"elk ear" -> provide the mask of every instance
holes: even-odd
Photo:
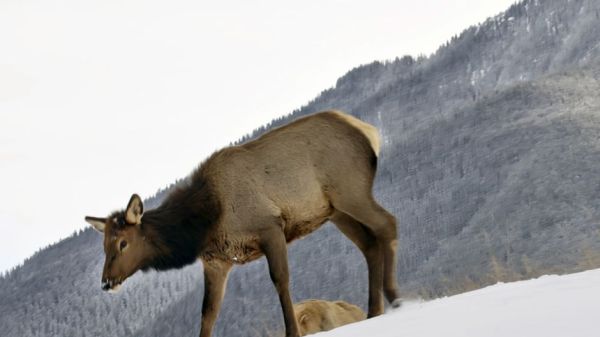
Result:
[[[105,218],[100,218],[88,216],[85,216],[85,221],[92,225],[92,227],[96,230],[101,233],[104,233],[106,220]]]
[[[299,318],[297,323],[304,324],[309,320],[309,315],[306,313],[302,313]]]
[[[143,213],[143,204],[141,198],[137,194],[133,194],[128,204],[125,214],[125,219],[127,223],[137,225],[141,224],[141,220]]]

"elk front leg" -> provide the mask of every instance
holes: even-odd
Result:
[[[282,231],[278,229],[271,232],[263,237],[263,241],[261,247],[267,259],[269,268],[270,276],[277,291],[283,312],[286,332],[286,337],[300,337],[297,324],[294,313],[293,306],[289,290],[289,276],[287,256],[287,250],[285,237]]]
[[[224,295],[228,274],[231,269],[232,265],[225,262],[215,260],[209,262],[203,261],[204,271],[204,295],[202,307],[201,328],[200,337],[210,337],[217,317],[219,312],[221,303]]]

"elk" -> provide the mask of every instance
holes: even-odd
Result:
[[[299,337],[299,331],[290,294],[286,244],[312,232],[329,220],[358,247],[366,259],[368,272],[368,317],[380,315],[384,309],[383,295],[394,307],[401,304],[396,277],[397,228],[395,218],[375,201],[372,192],[380,143],[377,128],[350,115],[337,111],[326,111],[306,116],[269,132],[250,142],[222,149],[214,153],[193,172],[185,184],[174,189],[157,208],[145,211],[141,198],[134,193],[125,210],[114,212],[106,218],[86,217],[85,220],[104,235],[105,260],[102,277],[102,290],[115,291],[130,276],[139,270],[163,270],[180,268],[200,259],[203,265],[204,283],[200,337],[210,337],[224,295],[227,278],[232,266],[247,263],[265,255],[270,275],[281,304],[287,337]]]
[[[312,334],[323,331],[328,331],[341,326],[364,320],[367,315],[358,307],[344,301],[330,301],[311,299],[293,305],[301,336]]]

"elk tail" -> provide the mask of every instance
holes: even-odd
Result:
[[[378,130],[372,125],[362,121],[348,114],[338,111],[331,111],[351,125],[360,131],[368,140],[376,156],[380,155],[379,154],[380,148],[380,138]]]

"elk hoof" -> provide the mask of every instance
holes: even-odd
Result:
[[[399,308],[402,304],[403,300],[400,298],[395,298],[397,299],[393,300],[391,304],[392,308]]]

